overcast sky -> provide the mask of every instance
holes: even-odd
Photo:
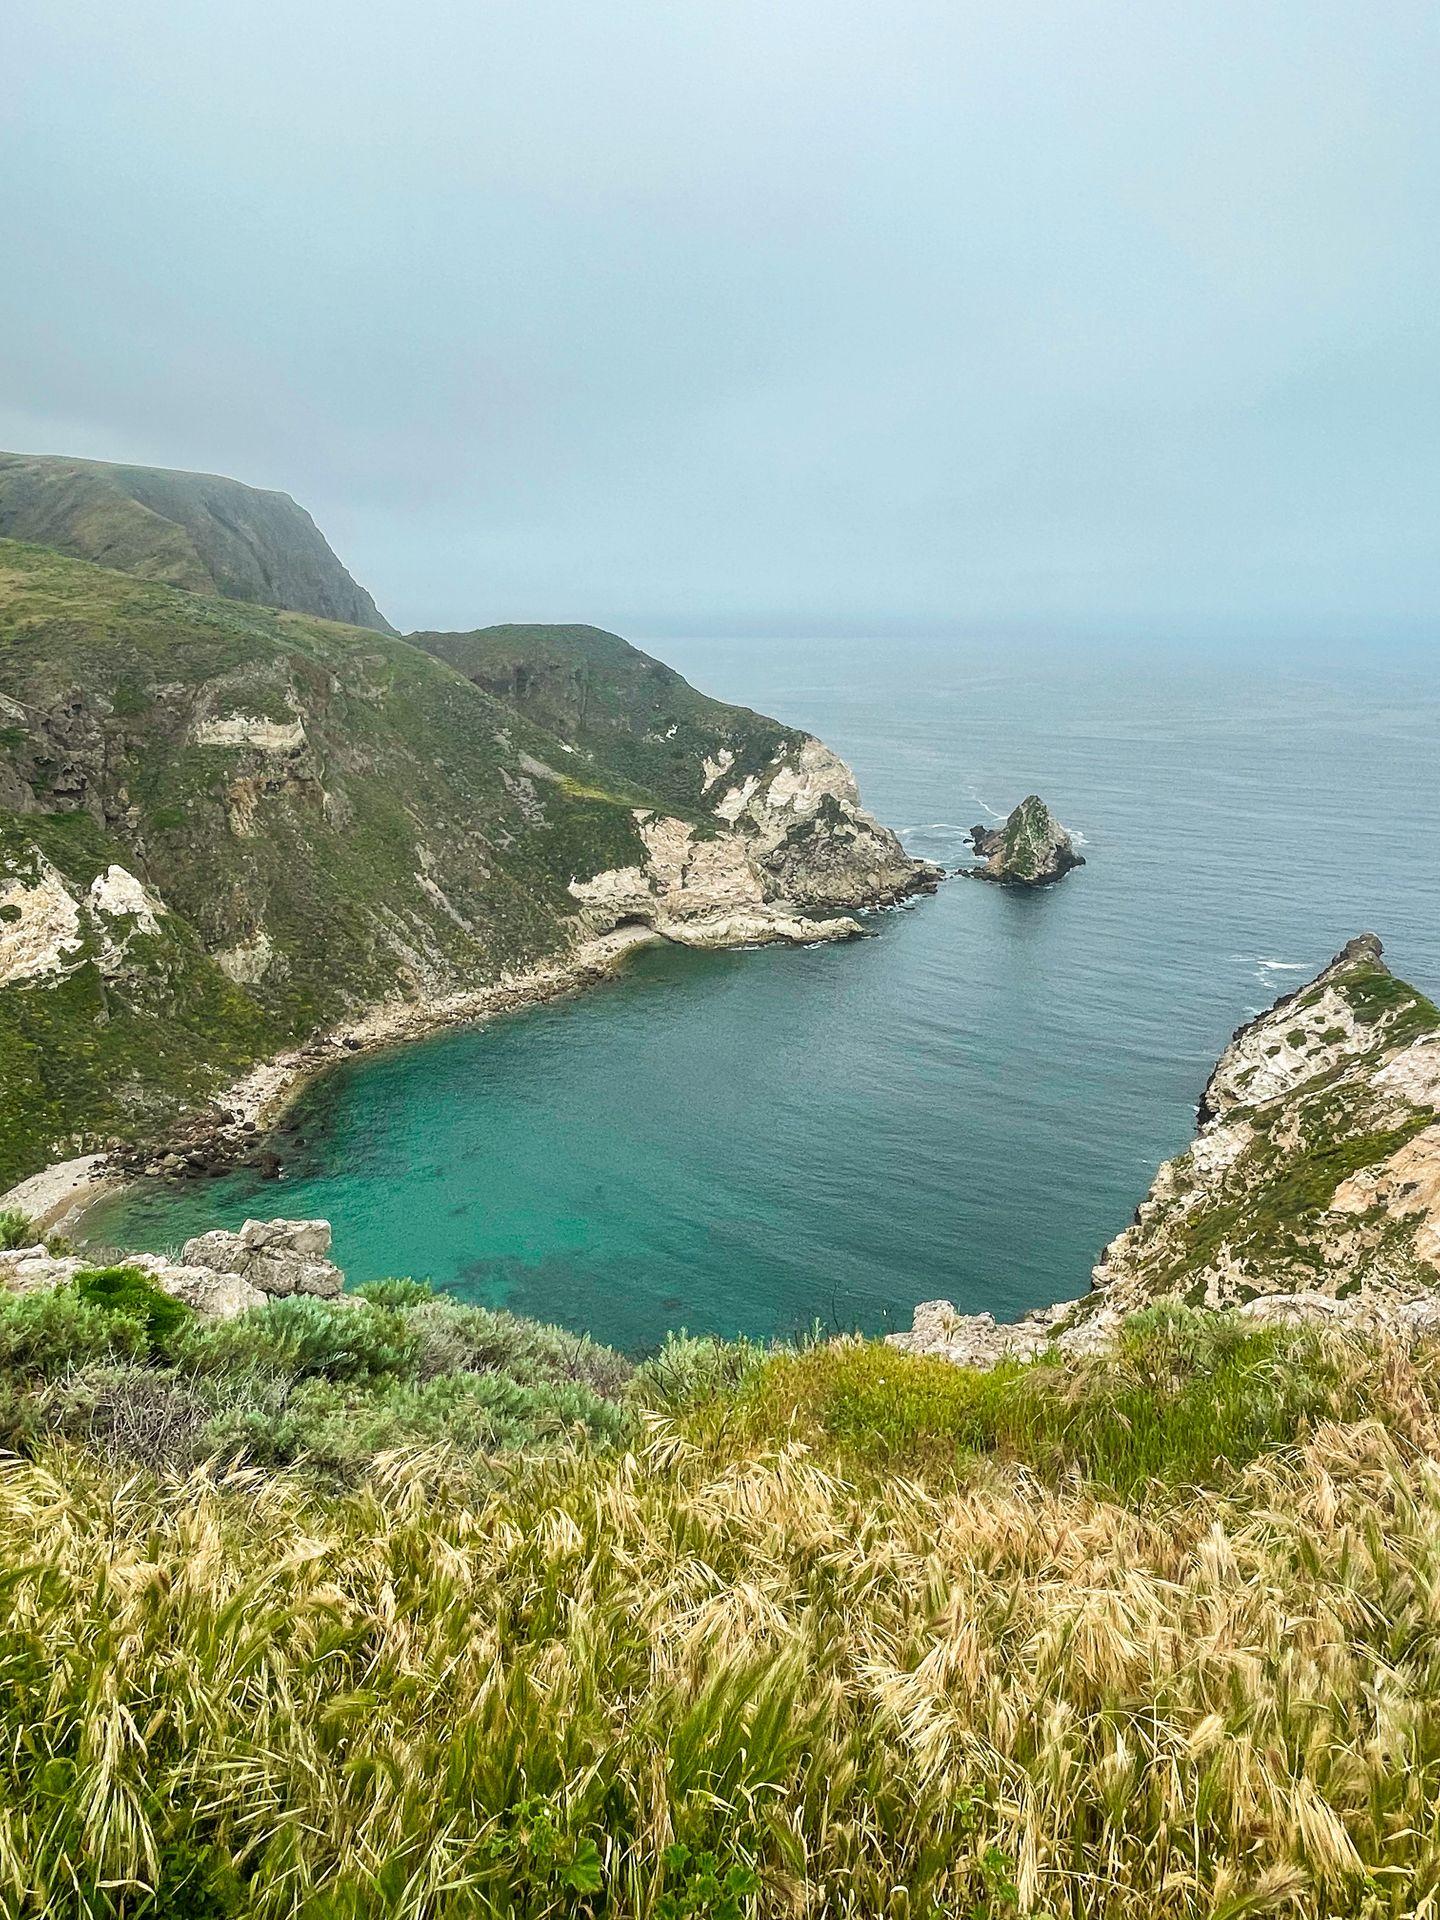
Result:
[[[564,0],[5,0],[0,10],[0,446],[219,471],[294,494],[399,626],[469,626],[499,619],[589,619],[642,637],[676,633],[1006,633],[1368,637],[1429,632],[1440,597],[1440,9],[1427,0]]]

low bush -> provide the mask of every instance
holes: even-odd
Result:
[[[562,1328],[525,1320],[509,1314],[428,1294],[409,1314],[409,1326],[422,1343],[417,1368],[423,1378],[456,1371],[503,1372],[532,1384],[577,1384],[610,1399],[622,1393],[634,1370],[632,1363],[613,1349]]]
[[[157,1287],[141,1269],[119,1265],[79,1271],[72,1284],[79,1300],[113,1315],[137,1322],[144,1328],[152,1357],[167,1356],[184,1329],[196,1318],[191,1307]]]
[[[279,1299],[228,1321],[197,1322],[180,1355],[187,1367],[200,1372],[271,1371],[299,1380],[314,1378],[338,1382],[380,1380],[409,1373],[414,1368],[421,1342],[408,1326],[407,1316],[399,1310],[366,1304],[299,1296]]]
[[[23,1210],[11,1208],[0,1210],[0,1251],[11,1251],[34,1245],[37,1237],[30,1218]]]
[[[346,1483],[358,1480],[380,1454],[406,1447],[442,1445],[463,1456],[486,1456],[519,1449],[546,1450],[565,1443],[600,1444],[619,1440],[627,1430],[624,1412],[582,1386],[540,1387],[521,1383],[503,1373],[452,1374],[421,1382],[392,1381],[380,1390],[358,1390],[311,1377],[282,1394],[259,1394],[256,1404],[236,1403],[212,1420],[206,1431],[208,1451],[270,1467],[304,1466],[311,1471]]]
[[[637,1367],[630,1389],[633,1399],[656,1410],[671,1411],[733,1393],[761,1371],[770,1355],[765,1346],[742,1339],[729,1341],[710,1336],[693,1336],[683,1331],[668,1335],[659,1349]]]
[[[48,1433],[86,1443],[110,1460],[181,1473],[212,1457],[304,1471],[313,1478],[347,1483],[360,1479],[381,1452],[409,1446],[439,1446],[471,1460],[517,1450],[615,1445],[637,1429],[634,1414],[621,1400],[634,1368],[621,1355],[570,1333],[445,1300],[410,1282],[392,1283],[334,1301],[303,1297],[277,1300],[226,1321],[207,1320],[156,1288],[141,1270],[118,1266],[82,1271],[71,1285],[52,1292],[0,1298],[0,1445],[23,1452]]]
[[[152,1342],[144,1320],[83,1297],[73,1286],[50,1291],[0,1295],[0,1372],[14,1383],[52,1379],[77,1366],[104,1359],[144,1359]]]

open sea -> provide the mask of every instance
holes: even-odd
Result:
[[[971,858],[962,835],[1036,790],[1081,840],[1087,866],[1035,895],[959,880],[909,907],[869,917],[872,939],[823,948],[706,954],[649,948],[614,983],[566,1001],[339,1067],[303,1098],[299,1165],[280,1185],[242,1173],[179,1188],[151,1186],[93,1216],[91,1237],[151,1249],[253,1215],[326,1216],[350,1281],[411,1273],[456,1294],[642,1349],[673,1328],[771,1336],[822,1324],[875,1332],[908,1325],[915,1302],[940,1296],[1003,1319],[1084,1289],[1100,1249],[1129,1219],[1159,1163],[1191,1138],[1195,1103],[1215,1056],[1236,1024],[1301,982],[1357,931],[1375,929],[1396,972],[1440,996],[1440,679],[1426,655],[1216,655],[885,640],[651,644],[703,689],[817,733],[852,763],[867,803],[914,851],[953,866]]]

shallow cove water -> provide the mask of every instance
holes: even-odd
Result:
[[[918,852],[954,865],[967,857],[961,831],[1038,790],[1083,837],[1087,867],[1036,895],[956,880],[931,899],[868,919],[875,938],[833,947],[709,954],[650,947],[615,982],[576,998],[340,1067],[306,1094],[297,1112],[306,1146],[280,1185],[242,1174],[180,1187],[148,1185],[92,1216],[91,1240],[152,1249],[256,1213],[327,1216],[350,1281],[408,1272],[464,1297],[573,1326],[630,1349],[655,1343],[668,1328],[783,1335],[815,1322],[874,1331],[908,1323],[914,1302],[941,1295],[1004,1318],[1084,1289],[1100,1247],[1126,1223],[1161,1159],[1185,1145],[1208,1068],[1234,1025],[1303,979],[1362,927],[1379,931],[1394,969],[1433,994],[1440,990],[1440,693],[1424,656],[1276,662],[1031,649],[1006,655],[946,643],[685,642],[653,648],[701,686],[817,732],[853,764],[869,805]]]

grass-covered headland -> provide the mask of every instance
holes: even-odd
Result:
[[[1434,1913],[1440,1878],[1440,1353],[1164,1308],[1135,1319],[1106,1353],[979,1373],[853,1341],[773,1351],[679,1339],[639,1366],[588,1342],[391,1283],[356,1304],[280,1301],[224,1324],[200,1321],[125,1267],[93,1269],[53,1294],[0,1297],[5,1462],[0,1493],[0,1913],[53,1916],[772,1916],[1396,1916]]]

